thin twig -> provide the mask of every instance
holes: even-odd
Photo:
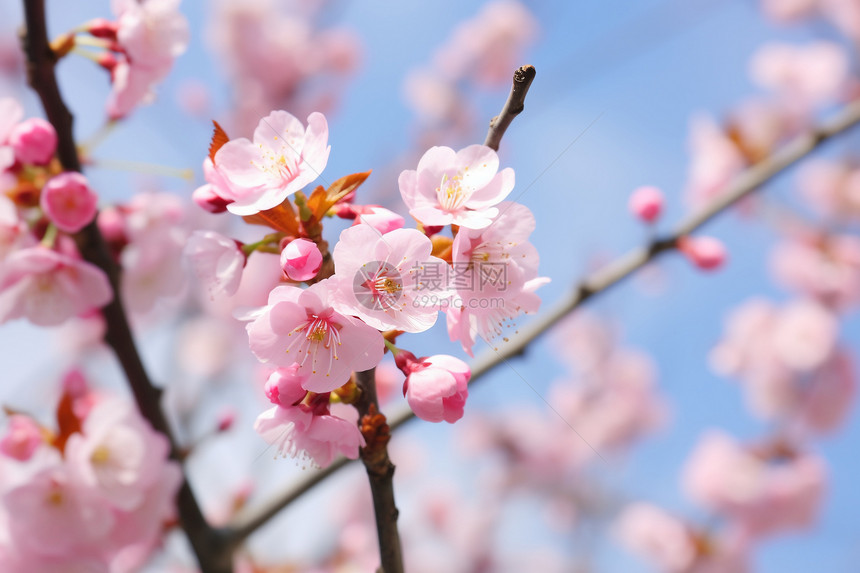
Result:
[[[516,116],[524,110],[524,104],[527,93],[536,74],[535,68],[530,65],[523,65],[514,72],[511,90],[500,114],[491,120],[487,135],[484,144],[494,150],[498,151],[501,140],[508,127]]]
[[[490,371],[508,360],[524,353],[529,344],[594,295],[601,294],[631,275],[661,254],[675,248],[678,239],[692,233],[729,208],[814,151],[825,142],[860,123],[860,99],[848,103],[830,119],[808,133],[797,137],[767,158],[745,170],[718,196],[702,209],[682,221],[672,234],[631,251],[584,278],[566,296],[525,326],[497,351],[489,349],[480,354],[471,364],[472,375],[470,384],[474,384]],[[240,514],[234,524],[230,535],[244,539],[297,497],[297,492],[305,493],[351,461],[341,458],[324,471],[315,473],[272,498],[258,508]],[[406,408],[389,417],[389,425],[392,431],[414,418],[414,413]]]
[[[180,451],[161,409],[161,390],[152,384],[146,372],[134,342],[125,311],[119,296],[119,269],[111,257],[95,221],[73,236],[82,257],[106,273],[114,293],[114,298],[102,311],[107,326],[105,340],[119,359],[142,415],[147,419],[155,430],[167,436],[170,442],[172,459],[180,460]],[[61,95],[55,73],[56,57],[49,45],[46,23],[44,0],[26,0],[24,4],[26,29],[22,36],[23,47],[26,54],[29,83],[40,98],[46,114],[56,131],[58,139],[57,156],[66,171],[82,171],[73,135],[73,118]],[[219,532],[208,525],[189,485],[187,479],[183,479],[177,498],[179,516],[204,573],[230,573],[232,569],[232,558]]]

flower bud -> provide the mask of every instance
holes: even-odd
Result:
[[[79,173],[73,172],[64,172],[50,179],[45,185],[41,192],[40,205],[45,214],[57,228],[64,232],[73,233],[79,231],[92,221],[96,214],[98,196],[90,189],[86,177]]]
[[[17,460],[21,461],[25,461],[30,459],[36,450],[43,441],[41,431],[38,425],[29,417],[20,415],[12,415],[9,421],[9,426],[5,435],[0,440],[0,453]]]
[[[43,119],[39,118],[30,118],[15,125],[9,134],[9,143],[14,150],[16,159],[24,164],[43,165],[49,163],[57,147],[57,135],[52,125]]]
[[[314,277],[321,268],[323,258],[319,249],[315,243],[306,239],[295,239],[285,246],[281,254],[280,262],[285,273],[290,279],[297,281],[305,281]]]
[[[232,201],[225,199],[217,194],[214,185],[206,183],[193,191],[192,196],[193,201],[201,208],[211,213],[216,214],[227,211],[227,207]]]
[[[293,364],[292,366],[279,368],[270,374],[265,386],[265,394],[272,404],[288,407],[304,399],[308,392],[301,386],[307,378],[298,373],[299,364]]]
[[[644,222],[649,223],[653,223],[659,217],[662,212],[664,201],[663,193],[658,188],[651,186],[644,186],[636,189],[631,196],[628,205],[631,212],[638,218]]]
[[[725,247],[722,242],[715,238],[711,237],[683,237],[678,244],[679,249],[693,265],[703,270],[715,270],[722,266],[726,260],[727,254]]]
[[[467,364],[461,360],[447,355],[438,355],[416,359],[410,352],[399,352],[395,358],[397,365],[408,375],[404,384],[404,394],[410,407],[417,416],[425,421],[454,423],[463,416],[465,403],[468,396],[468,382],[472,373]]]

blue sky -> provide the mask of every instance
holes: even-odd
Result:
[[[541,271],[554,281],[540,292],[547,303],[558,299],[596,260],[621,253],[643,241],[643,229],[626,214],[629,191],[642,184],[660,185],[669,197],[664,230],[687,212],[681,197],[687,166],[686,141],[691,113],[704,110],[720,114],[754,90],[747,76],[747,61],[756,47],[769,40],[801,41],[814,36],[809,29],[779,29],[761,19],[753,0],[615,0],[570,2],[543,0],[526,3],[540,21],[540,39],[521,62],[534,64],[538,73],[523,113],[502,141],[502,163],[516,169],[518,188],[531,187],[519,200],[534,211],[538,224],[532,240],[542,254]],[[710,374],[705,357],[718,338],[726,312],[755,293],[781,300],[788,298],[767,276],[765,261],[774,236],[763,226],[728,214],[709,225],[706,231],[726,241],[731,261],[719,274],[702,275],[671,254],[659,265],[669,285],[661,295],[650,294],[640,281],[629,281],[594,301],[590,307],[622,325],[626,342],[653,354],[660,370],[660,388],[674,412],[669,427],[637,448],[626,463],[611,467],[611,480],[636,498],[649,499],[694,516],[696,511],[678,492],[678,471],[702,430],[718,424],[744,439],[760,435],[766,430],[745,411],[737,385]],[[374,168],[407,148],[415,120],[403,100],[402,80],[409,70],[428,61],[459,20],[475,14],[481,2],[442,0],[428,4],[367,0],[337,3],[331,21],[354,27],[365,45],[362,67],[349,84],[337,113],[330,117],[332,153],[326,172],[337,175]],[[184,77],[198,79],[213,87],[216,101],[227,104],[225,82],[199,36],[208,4],[186,0],[182,8],[193,22],[194,42],[161,90],[158,103],[135,114],[96,155],[198,169],[208,141],[209,127],[204,121],[181,116],[172,98]],[[860,467],[854,458],[860,424],[854,415],[842,433],[817,444],[831,465],[832,484],[820,527],[807,535],[781,537],[763,545],[756,555],[756,571],[788,573],[817,570],[838,573],[856,570],[858,533],[852,525],[860,505]],[[52,368],[19,356],[44,357],[45,332],[17,323],[0,327],[6,365],[4,399],[17,398],[30,381],[48,378]],[[103,74],[84,61],[68,61],[61,65],[62,86],[75,112],[78,137],[91,133],[101,122],[106,85]],[[490,410],[512,402],[541,406],[540,400],[510,372],[499,369],[475,387],[468,408]],[[428,444],[431,463],[440,472],[463,473],[450,445],[457,437],[452,429],[415,423],[407,432]],[[541,393],[563,371],[544,340],[514,366]],[[68,3],[48,2],[54,33],[105,11]],[[138,185],[135,174],[93,171],[92,176],[104,197],[121,198]],[[648,571],[609,543],[599,549],[599,572]],[[476,104],[487,120],[497,112],[508,89],[481,94]],[[433,352],[457,352],[441,332],[421,338]],[[791,195],[791,173],[772,183],[768,193]],[[161,186],[187,196],[193,187],[179,180],[158,180]],[[848,317],[843,338],[853,347],[859,342],[856,321]],[[3,3],[0,14],[18,22],[21,9],[11,1]],[[396,189],[396,181],[370,180],[375,189]],[[29,111],[37,113],[36,101],[25,95]],[[839,141],[828,152],[845,149]]]

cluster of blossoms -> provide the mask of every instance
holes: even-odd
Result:
[[[46,573],[58,571],[127,572],[137,571],[160,546],[164,530],[175,522],[174,499],[183,478],[178,463],[168,461],[169,445],[165,437],[155,432],[128,401],[92,393],[79,372],[73,371],[65,377],[63,392],[57,408],[57,429],[52,429],[23,414],[13,414],[0,440],[0,518],[4,524],[4,537],[0,543],[0,569],[10,573]]]
[[[273,0],[257,0],[238,2],[220,0],[214,3],[208,34],[213,50],[219,55],[233,91],[233,128],[250,129],[268,110],[283,108],[299,111],[326,110],[335,104],[333,95],[341,91],[344,80],[357,66],[361,51],[360,40],[346,27],[321,28],[318,23],[320,14],[328,2],[277,2]]]
[[[309,456],[318,466],[329,463],[334,451],[356,458],[362,440],[355,427],[344,423],[328,409],[332,395],[349,402],[351,374],[376,367],[389,345],[405,375],[404,394],[417,415],[427,420],[454,422],[462,416],[470,373],[464,362],[449,356],[417,357],[393,345],[399,334],[425,332],[435,324],[440,310],[447,314],[449,334],[470,354],[478,336],[488,340],[501,336],[518,314],[535,311],[540,303],[534,290],[549,280],[537,276],[538,253],[527,241],[535,220],[527,208],[504,200],[514,187],[513,169],[500,170],[496,152],[477,144],[456,152],[448,147],[432,147],[419,162],[417,170],[404,171],[398,179],[402,196],[419,229],[404,228],[404,218],[380,206],[355,204],[355,191],[370,173],[349,175],[305,195],[302,189],[321,175],[329,159],[328,128],[324,115],[312,112],[306,126],[286,111],[274,111],[260,121],[251,139],[230,139],[217,124],[209,156],[203,164],[207,183],[194,192],[194,200],[210,213],[230,212],[271,230],[258,242],[244,244],[212,231],[197,231],[185,250],[200,279],[214,292],[232,294],[238,288],[245,263],[253,252],[280,253],[283,283],[270,290],[266,306],[236,313],[247,325],[250,349],[260,361],[277,369],[268,384],[279,391],[267,394],[275,407],[259,418],[256,429],[284,454]],[[353,221],[330,251],[322,235],[322,220],[334,216]],[[442,234],[449,225],[453,236]]]
[[[116,20],[94,19],[63,38],[61,49],[66,52],[74,48],[97,48],[97,52],[84,52],[110,73],[111,92],[107,105],[109,119],[115,120],[125,117],[136,107],[152,100],[154,86],[162,81],[170,71],[174,60],[186,50],[189,40],[189,26],[187,20],[178,10],[180,0],[112,0],[111,5]]]
[[[856,164],[824,160],[807,164],[799,173],[800,199],[818,219],[810,220],[805,211],[784,209],[775,203],[751,205],[766,212],[780,239],[769,260],[773,278],[794,296],[782,304],[758,297],[739,304],[727,317],[723,336],[710,355],[713,371],[739,380],[750,411],[756,417],[773,425],[770,436],[746,443],[716,428],[703,433],[683,469],[681,484],[688,498],[712,514],[708,526],[643,501],[628,505],[617,519],[616,532],[623,543],[667,573],[740,572],[751,570],[751,555],[755,544],[773,535],[812,528],[820,514],[828,485],[828,470],[825,460],[814,452],[812,441],[843,426],[856,395],[856,370],[847,348],[839,342],[840,315],[854,309],[860,299],[860,241],[842,229],[857,222]],[[819,41],[800,45],[775,44],[764,46],[754,54],[749,68],[753,81],[771,93],[740,104],[723,127],[703,117],[695,121],[691,141],[693,150],[688,189],[694,203],[706,202],[744,168],[766,157],[788,137],[808,127],[818,111],[834,103],[856,95],[856,80],[851,76],[849,53],[837,42]],[[783,23],[821,15],[853,40],[859,36],[860,16],[856,1],[804,0],[788,2],[764,0],[766,14]],[[630,208],[644,220],[654,208],[655,197],[643,191]]]
[[[692,121],[689,142],[691,157],[687,185],[688,198],[693,205],[700,205],[709,200],[745,168],[767,156],[787,139],[808,128],[815,119],[817,112],[850,97],[856,81],[850,73],[850,58],[843,46],[835,42],[818,41],[800,45],[772,44],[762,46],[753,56],[750,66],[750,78],[766,92],[742,102],[733,109],[721,126],[714,118],[699,114]]]
[[[24,317],[35,324],[45,326],[60,324],[72,317],[88,313],[105,305],[112,299],[112,292],[106,276],[96,267],[82,260],[70,235],[80,230],[94,220],[97,198],[82,174],[62,171],[54,156],[58,138],[50,123],[38,118],[22,119],[23,111],[15,99],[0,99],[0,188],[0,270],[0,322]]]
[[[419,140],[426,145],[441,141],[459,140],[473,131],[476,114],[472,108],[470,92],[482,88],[502,87],[510,82],[511,72],[517,68],[520,57],[537,36],[538,22],[527,6],[516,0],[493,0],[485,3],[478,13],[455,28],[443,45],[439,47],[430,63],[411,72],[405,80],[404,89],[407,102],[419,117],[423,130]]]

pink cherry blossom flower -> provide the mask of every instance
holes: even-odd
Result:
[[[284,273],[291,279],[299,282],[308,280],[314,277],[320,270],[323,260],[322,255],[318,247],[313,241],[299,238],[293,240],[284,247],[281,253],[280,258],[281,263]]]
[[[190,37],[188,20],[179,12],[180,0],[112,0],[112,8],[118,18],[116,33],[117,41],[133,63],[145,65],[162,65],[166,62],[170,64],[187,49]]]
[[[546,277],[538,277],[525,282],[521,289],[506,297],[494,299],[494,304],[481,308],[480,299],[475,299],[468,305],[460,298],[454,298],[452,304],[445,308],[449,336],[451,340],[460,342],[465,352],[470,356],[474,356],[473,347],[479,337],[488,343],[500,337],[506,342],[505,329],[512,329],[514,320],[521,314],[535,314],[540,306],[540,297],[534,292],[539,288],[549,283],[550,279]]]
[[[480,230],[464,229],[457,233],[452,246],[452,262],[458,278],[457,293],[465,306],[488,307],[493,305],[483,303],[492,298],[503,298],[514,296],[522,290],[526,282],[538,276],[539,255],[537,250],[528,240],[536,225],[534,217],[530,210],[523,205],[511,202],[503,202],[498,206],[501,212],[489,227]]]
[[[78,232],[93,220],[97,212],[98,195],[89,187],[87,178],[82,174],[75,172],[65,172],[51,178],[43,187],[40,198],[40,206],[51,221],[62,231],[70,233]]]
[[[468,384],[471,374],[470,368],[463,361],[448,355],[437,355],[416,359],[412,353],[405,351],[398,351],[395,357],[398,366],[407,376],[402,389],[410,407],[417,416],[425,421],[454,423],[463,416],[465,403],[468,396]]]
[[[658,188],[650,186],[644,186],[636,189],[630,197],[628,206],[631,212],[639,219],[647,223],[653,223],[660,215],[662,211],[664,202],[664,198],[662,193]]]
[[[483,230],[461,229],[452,246],[453,265],[458,279],[455,298],[445,308],[451,340],[461,342],[465,351],[470,355],[477,335],[486,341],[503,335],[504,331],[519,314],[537,312],[541,300],[533,291],[550,281],[546,278],[537,277],[539,258],[537,251],[527,240],[535,225],[535,220],[529,209],[512,201],[499,204],[500,213],[490,226]]]
[[[770,44],[764,46],[754,55],[750,65],[753,80],[763,86],[780,92],[809,106],[821,105],[838,99],[845,87],[849,72],[849,60],[844,48],[833,42],[818,41],[806,45]]]
[[[70,474],[77,481],[95,489],[114,506],[124,510],[131,510],[139,506],[145,496],[146,491],[160,479],[162,470],[167,461],[169,450],[169,444],[164,436],[155,432],[141,416],[131,402],[117,399],[104,399],[96,404],[84,420],[82,432],[73,434],[66,444],[66,457]]]
[[[657,506],[643,502],[636,502],[626,506],[615,522],[614,531],[619,541],[666,573],[745,573],[749,571],[748,543],[743,536],[735,535],[716,536],[697,530],[678,517]]]
[[[284,285],[277,287],[269,294],[268,305],[240,316],[244,320],[250,320],[247,328],[251,350],[260,361],[278,366],[291,366],[298,363],[297,372],[307,377],[302,387],[313,392],[329,392],[346,383],[352,371],[363,371],[375,367],[382,358],[384,347],[382,336],[378,331],[355,318],[337,312],[332,306],[334,291],[338,288],[333,276],[305,289]]]
[[[15,125],[20,121],[24,114],[23,109],[19,103],[13,98],[0,98],[0,172],[12,166],[15,161],[15,152],[13,147],[9,141],[10,135],[14,129]]]
[[[41,428],[28,416],[16,415],[12,415],[9,420],[9,425],[6,432],[0,440],[0,452],[7,456],[20,461],[25,461],[31,458],[31,457],[38,447],[44,443],[42,432]]]
[[[834,315],[818,303],[801,300],[792,302],[779,309],[768,301],[752,299],[741,306],[728,317],[723,339],[713,351],[711,357],[712,366],[720,374],[739,377],[744,383],[747,401],[754,414],[765,419],[789,419],[816,431],[825,431],[839,423],[844,416],[844,407],[833,403],[828,396],[834,392],[848,396],[853,393],[852,365],[845,362],[837,345],[838,323]]]
[[[439,304],[449,296],[450,272],[447,263],[431,255],[432,243],[423,233],[413,229],[397,229],[384,235],[368,225],[357,225],[343,231],[333,253],[336,274],[340,279],[337,307],[340,312],[357,316],[373,327],[382,330],[394,328],[408,332],[422,332],[432,327],[437,319]]]
[[[0,194],[0,262],[9,254],[20,248],[31,246],[37,242],[36,238],[28,231],[28,226],[26,222],[19,213],[17,208],[13,202],[4,195]]]
[[[242,271],[246,261],[246,257],[235,241],[213,231],[198,231],[193,232],[185,246],[185,255],[189,260],[199,279],[208,289],[211,296],[222,293],[229,296],[235,294],[239,286],[242,276]]]
[[[57,145],[57,135],[51,123],[39,118],[30,118],[15,125],[9,134],[8,142],[14,150],[17,160],[24,164],[46,165],[52,158]]]
[[[701,206],[721,192],[730,181],[746,166],[747,162],[739,148],[725,133],[720,126],[712,117],[701,115],[694,117],[691,122],[688,145],[691,158],[687,177],[686,194],[692,206]]]
[[[136,106],[149,104],[154,101],[155,95],[153,89],[156,84],[162,81],[169,71],[169,66],[149,67],[137,66],[125,60],[110,63],[111,91],[106,105],[109,118],[113,120],[117,120],[127,116]]]
[[[714,431],[704,436],[688,461],[684,474],[684,486],[690,497],[709,509],[730,517],[749,535],[762,536],[781,531],[809,528],[820,510],[827,481],[826,467],[822,460],[810,454],[801,455],[788,461],[773,465],[746,450],[727,435]]]
[[[292,366],[279,368],[272,372],[268,378],[265,387],[265,394],[272,404],[287,407],[293,405],[302,400],[306,396],[307,392],[302,386],[308,377],[299,373],[299,364],[293,364]]]
[[[727,257],[727,253],[725,247],[722,242],[714,237],[683,237],[678,243],[678,249],[693,265],[702,270],[711,271],[718,269],[723,266]]]
[[[338,453],[352,459],[358,458],[358,449],[366,444],[356,425],[336,416],[331,415],[326,408],[317,410],[301,403],[297,406],[276,406],[262,413],[256,420],[254,428],[268,443],[275,445],[281,456],[307,460],[317,467],[327,467]]]
[[[526,5],[515,0],[495,0],[484,4],[476,15],[458,25],[434,57],[434,67],[455,81],[468,76],[481,85],[494,86],[510,81],[511,71],[517,68],[527,47],[537,36],[539,26],[535,17]]]
[[[362,223],[369,225],[374,228],[381,234],[385,234],[391,231],[404,227],[405,221],[403,217],[383,207],[372,205],[366,205],[360,209],[355,220],[354,225],[358,225]]]
[[[614,532],[621,542],[632,550],[646,558],[667,572],[680,572],[689,570],[696,559],[696,551],[690,529],[681,519],[654,505],[640,502],[628,505],[617,519]]]
[[[228,185],[214,165],[211,158],[207,157],[204,161],[203,166],[204,177],[207,183],[195,190],[192,194],[192,198],[197,205],[209,212],[214,213],[220,213],[226,211],[228,204],[232,201],[223,197],[224,193],[229,193]]]
[[[786,241],[776,246],[771,255],[771,267],[776,280],[793,290],[816,299],[830,307],[838,309],[846,309],[857,305],[860,300],[860,239],[850,234],[833,234],[819,241],[812,237]]]
[[[278,206],[289,196],[318,178],[326,166],[330,151],[327,121],[323,114],[314,111],[309,117],[306,131],[299,120],[285,111],[274,111],[260,121],[254,133],[254,142],[244,138],[231,140],[220,148],[216,154],[214,163],[229,187],[217,190],[225,199],[234,200],[226,207],[230,212],[239,215],[249,215]]]
[[[447,147],[433,147],[424,154],[419,162],[417,170],[402,171],[398,181],[402,198],[410,209],[410,214],[424,225],[458,225],[466,228],[479,229],[487,227],[500,212],[495,206],[506,198],[513,188],[515,179],[513,169],[507,168],[498,173],[499,160],[494,150],[482,145],[472,145],[457,152]]]
[[[3,504],[8,512],[14,519],[9,520],[8,532],[14,545],[23,552],[49,556],[61,556],[75,553],[89,548],[91,553],[109,532],[114,522],[114,517],[109,504],[97,491],[72,481],[61,466],[54,466],[41,471],[24,484],[9,491],[3,497]]]
[[[5,259],[0,275],[0,323],[23,317],[40,326],[58,325],[72,317],[103,306],[109,303],[113,295],[108,279],[100,269],[86,262],[40,246],[36,246],[14,252]]]

